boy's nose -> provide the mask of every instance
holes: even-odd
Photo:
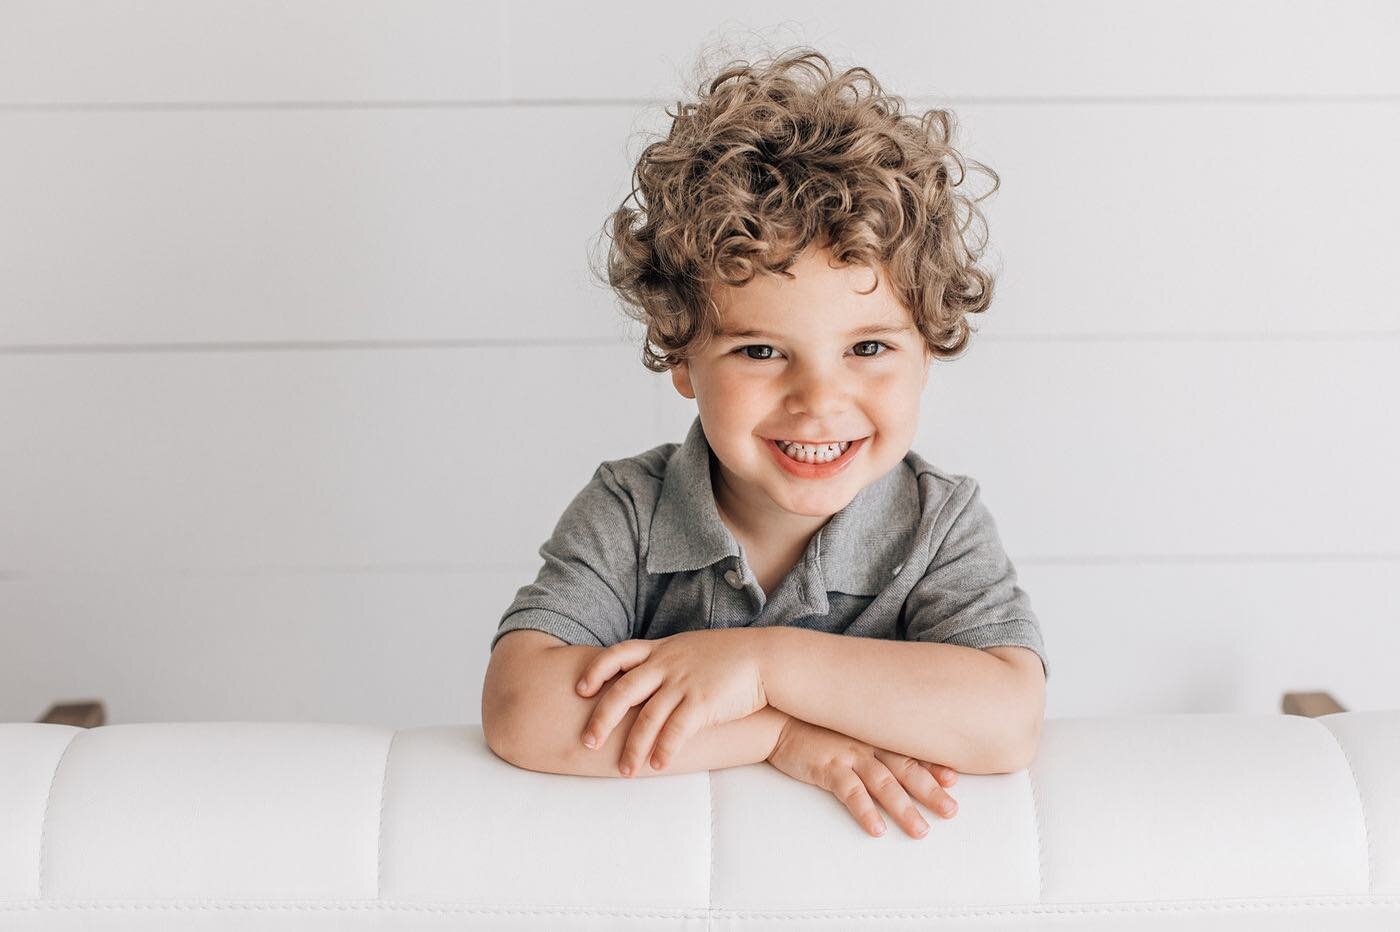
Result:
[[[810,369],[794,378],[787,392],[787,412],[792,415],[804,414],[815,420],[829,420],[846,408],[849,387],[844,376],[829,369],[825,370]]]

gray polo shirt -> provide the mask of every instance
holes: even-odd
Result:
[[[551,633],[569,644],[608,646],[630,638],[655,639],[694,629],[782,625],[855,636],[950,643],[976,648],[1012,645],[1033,649],[1049,674],[1040,628],[973,478],[944,472],[911,451],[886,474],[863,488],[812,537],[802,557],[768,599],[753,575],[742,547],[718,516],[711,483],[712,454],[697,415],[683,444],[666,443],[632,457],[604,462],[566,508],[539,553],[544,561],[534,581],[520,588],[503,615],[490,647],[506,632],[526,627]]]

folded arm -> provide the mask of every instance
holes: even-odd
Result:
[[[636,777],[719,769],[768,760],[788,718],[807,721],[877,746],[966,773],[1001,773],[1023,769],[1035,755],[1043,718],[1045,679],[1036,653],[1021,647],[971,648],[948,644],[859,638],[795,628],[753,628],[756,649],[761,650],[768,706],[742,719],[702,729],[684,743],[661,772],[642,759]],[[481,715],[487,745],[501,758],[524,769],[564,774],[616,776],[626,740],[645,703],[630,708],[598,749],[584,748],[579,738],[606,687],[580,697],[573,686],[602,647],[564,644],[553,635],[528,629],[505,634],[493,651],[484,682]]]
[[[797,718],[846,734],[879,747],[971,774],[1013,772],[1028,766],[1037,749],[1043,716],[1045,680],[1041,662],[1034,652],[1024,647],[971,648],[954,644],[855,637],[791,627],[758,628],[763,683],[768,704]]]
[[[524,769],[553,773],[616,777],[624,745],[642,705],[632,707],[600,748],[585,748],[579,738],[605,688],[588,697],[580,697],[573,687],[595,655],[604,648],[583,645],[566,645],[553,635],[528,629],[506,633],[496,645],[485,675],[482,699],[482,725],[488,745],[498,757]],[[770,705],[742,719],[699,730],[659,772],[652,768],[649,759],[642,762],[637,777],[719,769],[768,760],[788,716]]]

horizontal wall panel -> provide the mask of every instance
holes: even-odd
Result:
[[[991,234],[988,265],[1000,274],[986,332],[1067,336],[1086,334],[1339,334],[1377,331],[1400,337],[1400,302],[1389,282],[1400,247],[1400,180],[1390,166],[1400,161],[1400,103],[1387,102],[1268,105],[1196,104],[1173,106],[1067,104],[1051,107],[966,108],[963,114],[965,150],[1000,174],[1001,187],[982,204]]]
[[[0,678],[0,720],[35,720],[55,701],[102,699],[110,722],[229,720],[278,721],[334,721],[398,726],[480,721],[481,686],[495,624],[521,584],[522,570],[497,567],[477,569],[203,576],[101,574],[0,582],[0,617],[3,621],[5,676]]]
[[[114,354],[11,358],[0,370],[0,572],[153,566],[195,569],[454,563],[531,558],[562,510],[604,460],[632,454],[639,439],[654,436],[660,378],[644,369],[635,351],[621,347],[567,349],[386,350],[307,353]]]
[[[1348,709],[1395,708],[1394,666],[1382,660],[1400,655],[1400,555],[1389,559],[1265,561],[1234,560],[1172,563],[1060,564],[1027,559],[1017,566],[1018,576],[1040,618],[1053,670],[1047,703],[1061,716],[1232,711],[1254,713],[1279,712],[1283,692],[1327,691]]]
[[[0,8],[0,103],[319,101],[671,97],[674,89],[693,84],[686,75],[700,46],[724,41],[742,54],[760,37],[779,45],[814,44],[844,64],[864,64],[897,93],[996,96],[1367,94],[1400,92],[1400,69],[1392,52],[1400,41],[1400,15],[1392,5],[1374,1],[1276,3],[1196,0],[1168,6],[1095,2],[870,2],[857,7],[832,0],[753,3],[729,0],[693,7],[632,1],[601,4],[401,2],[387,5],[311,2],[192,6],[175,1],[84,4],[67,0],[11,0]]]
[[[1392,401],[1400,395],[1400,341],[1367,343],[1221,342],[980,344],[955,361],[935,364],[922,400],[921,428],[913,445],[925,459],[949,472],[977,477],[1011,554],[1041,559],[1152,555],[1229,557],[1250,554],[1400,554],[1400,431],[1390,430]],[[663,399],[666,433],[675,434],[688,422],[690,407],[675,394]]]
[[[606,215],[626,195],[626,112],[559,109],[546,118],[527,110],[428,111],[0,113],[0,204],[0,344],[285,340],[562,339],[615,336],[623,319],[610,293],[591,284],[587,252]],[[569,140],[570,169],[561,173],[558,134]]]
[[[487,569],[207,576],[83,574],[0,582],[0,618],[4,619],[6,676],[0,678],[0,720],[33,720],[58,699],[102,698],[111,721],[312,720],[402,725],[479,722],[481,685],[497,620],[517,588],[534,576],[535,562]],[[1394,707],[1393,669],[1384,663],[1359,663],[1357,657],[1392,657],[1400,653],[1400,605],[1396,596],[1397,563],[1269,563],[1083,566],[1024,563],[1017,570],[1041,622],[1054,671],[1047,690],[1048,717],[1172,712],[1277,712],[1283,692],[1326,690],[1350,709]]]
[[[495,2],[456,3],[451,0],[397,0],[391,4],[313,0],[253,0],[231,4],[136,0],[94,4],[73,0],[7,0],[0,8],[0,103],[223,102],[349,101],[438,98],[495,99],[501,92],[502,58],[500,4]]]
[[[665,377],[643,369],[632,348],[612,347],[12,356],[0,368],[0,570],[18,574],[90,569],[361,566],[528,561],[598,464],[682,439],[695,409]],[[934,365],[915,448],[937,466],[979,478],[1012,554],[1043,558],[1146,554],[1185,555],[1400,553],[1400,494],[1393,480],[1400,457],[1400,433],[1386,429],[1400,388],[1400,342],[1184,343],[980,344],[959,360]]]
[[[603,221],[627,196],[633,155],[659,127],[655,116],[624,107],[433,111],[0,113],[0,203],[0,347],[80,344],[372,340],[610,340],[635,332],[611,291],[591,274],[608,249]],[[978,324],[988,335],[1400,333],[1390,276],[1400,209],[1400,178],[1387,167],[1400,157],[1400,107],[1397,103],[991,106],[960,107],[960,145],[1002,175],[1002,188],[984,203],[992,236],[985,265],[999,273],[994,303]],[[568,167],[561,170],[560,138],[568,139]]]
[[[865,65],[895,94],[961,97],[1058,97],[1400,93],[1400,64],[1393,53],[1400,41],[1400,9],[1374,0],[1288,2],[1192,0],[1170,4],[1106,3],[1095,0],[1002,0],[972,4],[949,1],[846,4],[835,0],[788,0],[778,3],[729,0],[701,5],[658,4],[633,1],[598,5],[505,4],[506,33],[535,39],[528,44],[513,42],[506,57],[506,88],[511,97],[616,97],[679,91],[695,84],[688,78],[697,47],[722,41],[746,48],[752,34],[771,39],[776,45],[813,44],[842,66]],[[649,54],[638,54],[636,36],[646,36]]]

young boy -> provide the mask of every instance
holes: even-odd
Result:
[[[609,280],[649,331],[643,361],[699,407],[685,440],[600,465],[539,550],[545,564],[500,618],[483,693],[483,728],[495,753],[528,769],[583,774],[681,772],[768,760],[794,777],[832,790],[873,835],[884,829],[870,793],[916,838],[928,830],[907,792],[949,817],[954,772],[996,773],[1027,767],[1038,743],[1048,665],[1038,623],[973,478],[944,472],[910,449],[932,360],[957,355],[971,336],[966,317],[990,305],[992,281],[963,239],[959,207],[976,214],[975,200],[954,192],[949,114],[903,115],[864,68],[835,75],[820,52],[800,49],[760,66],[736,65],[718,75],[698,102],[678,109],[668,138],[645,149],[634,176],[646,206],[613,215]],[[865,78],[873,95],[850,93]]]

